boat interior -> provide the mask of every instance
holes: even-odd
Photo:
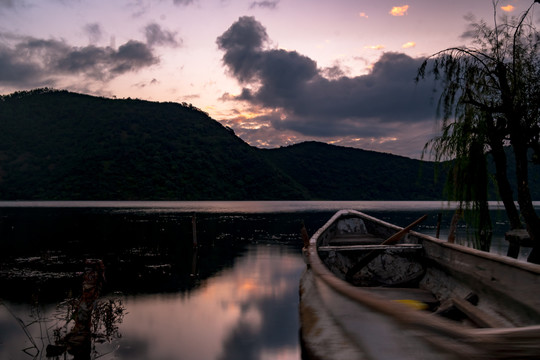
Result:
[[[413,232],[408,232],[394,243],[386,243],[388,239],[403,229],[370,217],[342,216],[318,236],[317,248],[320,259],[337,277],[384,299],[398,302],[422,311],[430,312],[433,316],[446,318],[472,328],[496,328],[532,325],[540,323],[540,315],[532,306],[513,293],[508,293],[507,288],[513,286],[503,273],[504,267],[491,273],[481,269],[492,258],[488,257],[473,258],[478,254],[467,251],[459,251],[442,243],[436,239]],[[467,261],[475,263],[467,265]]]

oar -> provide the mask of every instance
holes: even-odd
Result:
[[[347,272],[346,277],[347,280],[351,280],[356,273],[357,273],[374,259],[375,259],[380,252],[380,250],[373,250],[361,259]],[[415,226],[426,219],[429,216],[426,214],[421,217],[413,222],[409,225],[387,239],[380,244],[383,245],[388,245],[393,244],[397,242],[405,235]]]

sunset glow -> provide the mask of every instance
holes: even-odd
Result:
[[[424,57],[446,48],[463,44],[462,34],[467,30],[466,14],[490,23],[493,18],[493,4],[490,0],[441,2],[422,0],[409,4],[341,2],[283,1],[203,1],[181,0],[117,1],[99,0],[91,1],[26,0],[0,2],[0,95],[40,87],[50,87],[101,96],[187,103],[205,111],[214,119],[231,128],[245,141],[254,146],[271,147],[287,145],[297,141],[313,140],[361,146],[362,142],[351,142],[351,138],[397,139],[393,141],[374,141],[372,149],[418,158],[428,137],[410,137],[408,128],[432,129],[436,118],[435,98],[428,84],[415,84],[413,80]],[[529,3],[515,1],[496,9],[499,14],[511,12],[516,15],[525,10]]]
[[[393,16],[405,16],[409,7],[409,5],[404,5],[402,6],[398,6],[394,7],[390,10],[390,14]]]
[[[408,42],[402,45],[402,47],[403,49],[412,48],[416,46],[416,43],[414,42]]]
[[[501,6],[501,9],[506,12],[511,12],[516,8],[512,5],[509,4],[505,6]]]
[[[385,46],[380,44],[379,45],[375,45],[367,46],[363,47],[366,49],[377,50],[381,50],[385,48]]]

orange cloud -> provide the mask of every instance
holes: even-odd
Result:
[[[511,12],[516,8],[512,5],[509,4],[505,6],[501,6],[501,9],[506,12]]]
[[[384,45],[378,44],[379,45],[364,46],[365,49],[380,50],[384,49],[385,47]]]
[[[390,14],[393,16],[403,16],[407,14],[407,11],[409,7],[409,5],[402,5],[404,6],[399,6],[393,7],[389,13]]]
[[[368,15],[364,12],[360,12],[359,15],[359,17],[366,18],[368,18]]]
[[[404,49],[408,48],[412,48],[416,46],[416,43],[411,41],[412,42],[408,42],[402,45],[403,50]]]

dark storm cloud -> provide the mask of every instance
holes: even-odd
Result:
[[[111,59],[112,60],[111,65],[111,72],[119,74],[130,71],[134,71],[154,64],[158,62],[158,60],[153,54],[147,45],[141,42],[131,40],[119,47],[117,52],[113,52]]]
[[[171,32],[163,29],[157,23],[153,23],[146,26],[144,30],[146,37],[148,46],[164,46],[177,47],[181,45],[183,41],[176,39],[176,33]]]
[[[251,3],[249,7],[250,9],[257,8],[262,8],[275,9],[279,3],[279,0],[269,0],[264,1],[255,1]]]
[[[0,46],[0,82],[13,83],[18,83],[22,85],[30,84],[40,75],[40,70],[39,65],[28,62],[21,61],[17,56],[13,56],[13,50],[1,45]]]
[[[231,26],[225,33],[218,37],[217,42],[220,49],[225,50],[225,54],[223,58],[224,63],[227,65],[233,76],[241,82],[250,82],[255,78],[260,65],[259,63],[263,58],[261,50],[268,37],[264,27],[252,17],[241,17],[238,21]]]
[[[262,107],[280,110],[280,114],[274,114],[270,121],[274,128],[295,130],[305,135],[322,136],[332,136],[356,134],[360,136],[388,136],[389,129],[396,129],[390,123],[411,123],[433,119],[434,110],[431,104],[433,98],[432,87],[427,84],[415,84],[414,80],[417,70],[424,59],[415,59],[401,53],[385,53],[374,65],[371,72],[365,75],[354,77],[340,76],[338,68],[319,69],[315,61],[294,51],[290,51],[266,48],[269,38],[263,25],[252,17],[242,17],[217,39],[218,47],[224,51],[223,62],[232,76],[245,86],[242,93],[234,99],[248,102]]]
[[[54,78],[65,75],[82,75],[91,80],[109,80],[121,74],[132,71],[136,71],[158,63],[158,59],[147,44],[135,40],[131,40],[116,49],[109,47],[100,47],[93,45],[81,47],[72,46],[64,41],[52,39],[47,40],[30,37],[15,36],[8,34],[0,34],[0,39],[6,40],[5,44],[0,43],[0,81],[12,85],[41,85],[45,83],[54,83]]]

